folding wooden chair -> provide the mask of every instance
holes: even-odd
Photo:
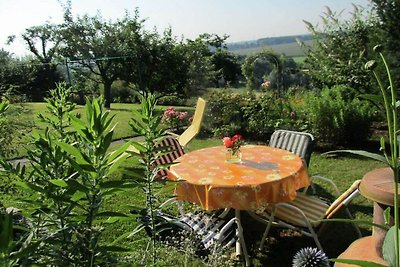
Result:
[[[330,205],[325,201],[315,196],[306,195],[305,193],[298,193],[296,199],[290,202],[273,204],[263,215],[268,221],[267,226],[262,238],[260,249],[262,249],[265,241],[270,229],[273,224],[278,226],[292,229],[300,231],[303,234],[313,238],[317,246],[321,251],[323,250],[318,238],[318,234],[320,234],[324,228],[325,222],[322,222],[323,219],[329,219],[336,215],[338,211],[344,209],[348,217],[353,220],[353,218],[347,207],[352,200],[359,194],[358,187],[361,181],[362,180],[357,180]],[[333,181],[323,177],[318,176],[313,178],[319,178],[332,184],[332,185],[339,196],[339,191]],[[361,233],[358,227],[353,223],[352,223],[358,235],[361,237]]]

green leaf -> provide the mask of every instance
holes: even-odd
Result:
[[[81,191],[77,191],[72,195],[71,200],[75,202],[85,197],[86,197],[86,193]]]
[[[144,229],[145,225],[143,224],[141,224],[137,226],[134,230],[130,232],[128,236],[125,238],[130,238],[135,235],[143,229]]]
[[[366,100],[368,100],[376,104],[380,104],[382,105],[384,104],[383,97],[381,95],[375,94],[377,95],[373,94],[363,94],[365,95],[361,95],[360,98],[362,98]]]
[[[73,179],[71,179],[66,181],[69,187],[73,190],[81,191],[87,193],[91,190],[85,186],[77,181]]]
[[[76,160],[78,164],[90,164],[90,163],[86,161],[80,151],[75,147],[69,144],[62,142],[56,141],[57,145],[58,145],[65,151],[69,154],[73,156]]]
[[[144,148],[144,146],[137,142],[133,142],[130,144],[140,152],[145,153],[147,150],[145,146]]]
[[[383,257],[387,263],[391,266],[396,266],[396,256],[398,256],[399,256],[399,250],[396,255],[395,244],[395,238],[396,240],[395,233],[396,235],[395,226],[392,226],[386,234],[382,248],[383,253]],[[400,236],[399,238],[398,236],[399,240],[398,244],[400,244]]]
[[[391,216],[390,212],[391,208],[389,207],[385,209],[384,214],[384,220],[386,225],[389,225],[390,224]]]
[[[53,179],[48,181],[50,182],[50,183],[60,187],[64,187],[62,188],[68,187],[68,185],[64,180],[60,179]]]
[[[342,259],[329,259],[330,261],[342,263],[351,264],[363,267],[387,267],[387,266],[372,262],[364,261],[360,260]]]
[[[125,162],[125,161],[129,156],[129,154],[125,154],[121,155],[116,159],[112,162],[111,163],[109,167],[108,172],[107,174],[109,175],[115,172],[121,165],[121,164]]]
[[[111,142],[112,142],[113,132],[109,132],[109,134],[108,132],[104,138],[102,145],[99,151],[98,152],[99,155],[101,155],[105,154],[110,146]]]
[[[46,191],[42,188],[32,183],[20,181],[15,181],[14,183],[19,186],[25,189],[30,189],[38,192],[45,193]]]
[[[369,152],[361,150],[338,150],[334,151],[331,151],[323,154],[327,155],[341,153],[349,153],[357,155],[362,156],[375,160],[388,164],[386,158],[379,154]]]
[[[123,153],[124,153],[131,144],[131,140],[130,142],[127,142],[116,150],[116,151],[110,153],[110,155],[107,161],[107,162],[111,162],[113,161],[117,158]]]
[[[11,247],[13,239],[13,229],[12,218],[12,214],[4,213],[6,214],[0,214],[0,254],[5,253],[3,254],[8,254],[9,250]]]

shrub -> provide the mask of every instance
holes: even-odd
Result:
[[[320,93],[308,95],[305,100],[304,107],[308,117],[309,124],[308,128],[315,136],[317,140],[327,142],[333,145],[348,145],[359,144],[367,140],[371,133],[371,127],[374,117],[374,108],[368,103],[355,98],[352,94],[352,90],[345,86],[335,86],[331,88],[325,87]]]
[[[187,104],[187,99],[181,95],[175,94],[171,95],[168,95],[160,97],[157,101],[158,105],[173,106],[183,106]]]
[[[219,137],[233,135],[237,133],[244,133],[246,130],[244,119],[244,112],[243,107],[245,103],[255,97],[255,96],[251,94],[239,95],[241,94],[230,93],[224,89],[219,92],[214,92],[210,94],[205,115],[204,124],[205,131]]]
[[[272,92],[263,93],[258,96],[252,93],[242,94],[232,94],[224,91],[222,92],[215,92],[210,95],[210,99],[207,105],[205,124],[206,131],[210,132],[219,137],[232,135],[238,133],[245,135],[249,139],[260,139],[266,141],[270,134],[278,128],[297,130],[304,129],[305,123],[301,116],[297,116],[287,96],[281,97]]]

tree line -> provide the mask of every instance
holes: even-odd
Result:
[[[294,85],[309,88],[319,88],[341,84],[354,89],[355,94],[374,92],[374,85],[370,76],[362,66],[373,57],[372,48],[379,43],[384,45],[386,52],[391,55],[389,63],[394,67],[394,81],[399,82],[399,47],[400,39],[398,11],[400,11],[400,2],[395,0],[372,0],[372,9],[355,6],[351,19],[341,20],[341,14],[328,10],[322,15],[323,23],[317,26],[305,21],[313,41],[312,47],[298,40],[306,55],[305,63],[299,64],[284,55],[278,55],[271,51],[265,51],[245,57],[236,55],[228,50],[226,41],[230,36],[205,33],[193,40],[187,39],[177,39],[169,28],[160,33],[143,29],[145,20],[141,19],[137,9],[132,15],[127,12],[123,17],[113,21],[106,20],[99,15],[72,16],[70,1],[64,7],[64,21],[60,24],[47,23],[26,29],[22,36],[31,55],[24,58],[17,58],[0,48],[0,97],[13,95],[18,97],[20,101],[42,101],[49,91],[57,82],[64,81],[73,86],[75,94],[82,99],[84,95],[95,94],[102,90],[105,97],[105,106],[109,107],[112,100],[112,85],[118,83],[143,95],[151,93],[161,96],[174,94],[180,96],[192,95],[206,87],[219,87],[234,86],[243,81],[250,88],[259,88],[266,80],[271,81],[271,89],[284,90]],[[15,36],[9,36],[9,43],[14,42]]]

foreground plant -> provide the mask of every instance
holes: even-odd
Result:
[[[144,143],[132,142],[132,144],[140,153],[135,155],[139,157],[138,164],[136,167],[139,171],[135,173],[127,172],[142,189],[145,195],[146,200],[145,205],[145,211],[147,215],[148,221],[138,227],[131,235],[146,227],[150,227],[152,235],[150,242],[151,244],[150,248],[151,262],[152,266],[155,266],[157,259],[157,250],[156,243],[157,235],[155,219],[156,218],[157,202],[155,188],[155,180],[159,171],[166,168],[172,164],[156,165],[155,160],[160,156],[169,152],[165,147],[157,148],[157,145],[166,134],[165,130],[160,125],[161,117],[156,115],[155,114],[156,100],[155,96],[150,94],[146,98],[141,96],[141,112],[133,111],[134,116],[130,123],[131,126],[135,134],[144,137]],[[137,173],[141,173],[143,176],[137,176]]]
[[[329,262],[327,257],[324,252],[321,251],[316,248],[307,247],[302,249],[298,252],[296,254],[293,259],[293,267],[329,267]]]
[[[39,248],[31,254],[32,263],[56,266],[88,266],[101,265],[109,262],[109,251],[119,249],[114,246],[100,245],[100,241],[104,223],[112,218],[119,218],[127,215],[101,210],[108,196],[114,195],[126,188],[126,181],[111,181],[111,176],[128,156],[124,154],[129,142],[114,152],[108,152],[111,143],[113,134],[112,119],[107,111],[103,111],[103,99],[88,100],[85,107],[86,117],[83,121],[72,113],[75,106],[68,100],[71,92],[63,85],[59,85],[56,90],[51,91],[51,97],[47,99],[49,115],[41,115],[40,118],[49,125],[44,134],[38,134],[33,141],[34,149],[29,151],[28,157],[33,171],[27,172],[21,165],[14,166],[6,161],[0,161],[8,175],[14,174],[18,184],[25,190],[31,193],[33,197],[25,200],[28,206],[27,212],[32,220],[34,235],[42,240]]]
[[[399,126],[398,123],[398,107],[400,102],[397,99],[397,90],[393,81],[390,69],[385,58],[381,52],[382,50],[381,46],[376,46],[373,50],[379,54],[386,69],[387,77],[386,85],[374,70],[377,64],[375,61],[370,61],[366,63],[366,68],[372,71],[375,77],[381,92],[381,96],[366,96],[371,100],[383,106],[385,110],[389,136],[389,151],[387,151],[384,136],[380,139],[382,155],[361,151],[347,150],[343,151],[368,157],[382,162],[386,164],[392,169],[394,178],[394,225],[389,230],[386,235],[383,246],[383,257],[390,267],[400,267],[400,254],[399,245],[400,241],[399,236],[399,201],[398,197],[399,189],[399,173],[400,169],[398,143]],[[343,259],[335,259],[334,261],[358,265],[367,267],[370,266],[383,266],[383,265],[359,261]],[[390,222],[390,207],[385,212],[385,221]]]

